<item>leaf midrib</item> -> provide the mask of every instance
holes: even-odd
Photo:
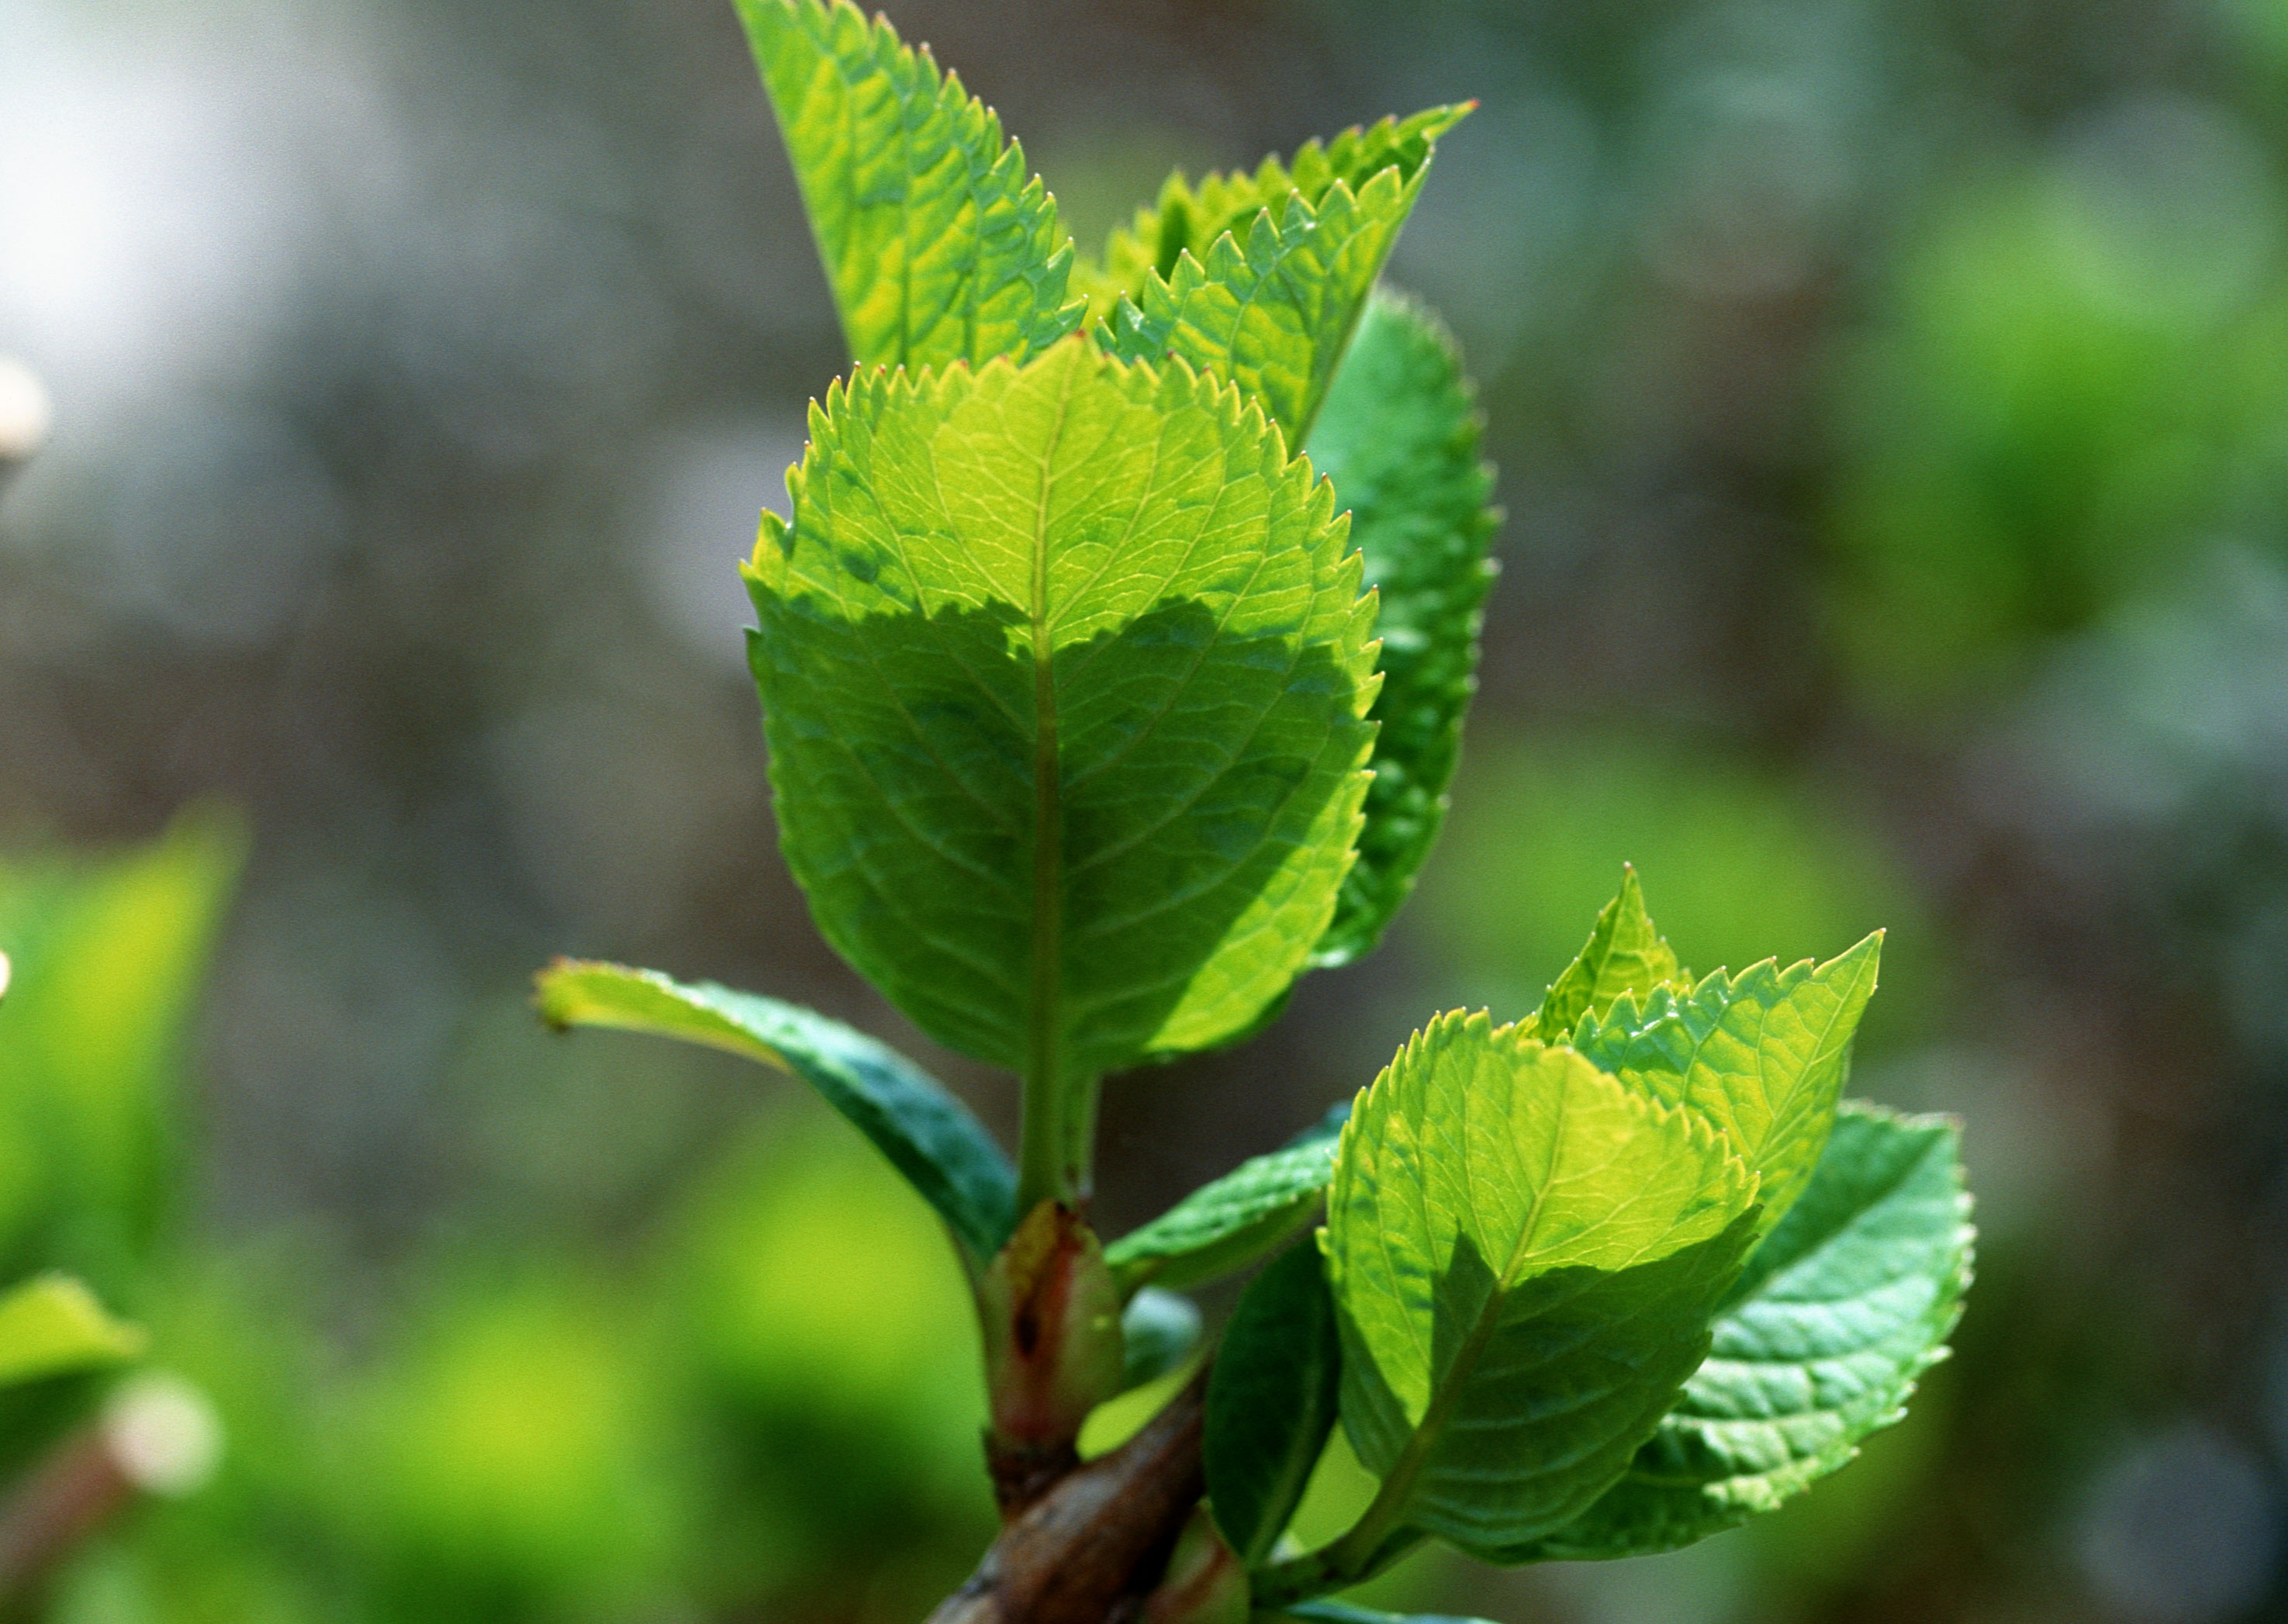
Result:
[[[1061,991],[1062,880],[1061,787],[1053,652],[1053,628],[1049,609],[1048,525],[1054,458],[1067,421],[1076,367],[1064,368],[1052,429],[1044,449],[1036,511],[1028,611],[1035,687],[1035,828],[1031,1002],[1028,1014],[1028,1085],[1048,1096],[1058,1090],[1061,1038],[1058,1017]]]

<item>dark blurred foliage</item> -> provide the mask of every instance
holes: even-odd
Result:
[[[1392,1599],[1519,1620],[2217,1621],[2288,1615],[2288,8],[2276,0],[1470,0],[1410,7],[1345,0],[913,0],[894,17],[998,108],[1088,242],[1176,165],[1239,164],[1363,118],[1472,95],[1391,272],[1444,310],[1478,375],[1507,513],[1481,699],[1450,836],[1394,939],[1367,964],[1307,981],[1283,1024],[1245,1049],[1115,1082],[1106,1105],[1103,1221],[1124,1227],[1358,1087],[1426,1014],[1466,1000],[1521,1013],[1575,946],[1627,859],[1688,963],[1837,952],[1875,923],[1893,928],[1854,1091],[1964,1115],[1984,1237],[1968,1318],[1909,1422],[1795,1509],[1673,1558],[1498,1575],[1430,1561],[1389,1580]],[[526,974],[552,952],[610,955],[811,1002],[900,1042],[1013,1129],[1009,1083],[926,1045],[822,947],[773,848],[734,567],[842,353],[769,114],[722,0],[0,1],[0,344],[45,374],[60,430],[0,513],[0,835],[24,855],[151,838],[203,797],[243,808],[251,851],[179,1116],[184,1196],[107,1278],[222,1410],[233,1451],[218,1482],[92,1549],[52,1600],[60,1620],[910,1619],[982,1541],[972,1334],[944,1244],[862,1148],[769,1079],[629,1039],[548,1040],[524,1009]],[[34,1248],[62,1262],[114,1220],[84,1216]],[[1316,1517],[1358,1486],[1331,1462]]]

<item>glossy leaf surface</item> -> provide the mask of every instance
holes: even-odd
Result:
[[[1107,1247],[1106,1256],[1124,1289],[1148,1279],[1179,1288],[1230,1273],[1267,1253],[1310,1220],[1331,1176],[1340,1121],[1319,1124],[1286,1147],[1247,1161],[1229,1173],[1189,1194],[1168,1211]]]
[[[1242,1561],[1251,1567],[1265,1561],[1291,1517],[1336,1421],[1340,1364],[1339,1337],[1319,1246],[1307,1236],[1267,1264],[1244,1291],[1227,1328],[1212,1373],[1206,1402],[1204,1459],[1211,1505],[1219,1526]]]
[[[1370,304],[1308,443],[1313,463],[1333,481],[1339,502],[1348,507],[1368,584],[1378,590],[1380,688],[1371,715],[1378,727],[1357,862],[1346,879],[1334,921],[1314,955],[1320,965],[1346,963],[1370,948],[1405,899],[1442,823],[1474,677],[1483,606],[1495,571],[1488,555],[1498,518],[1490,505],[1492,471],[1479,457],[1480,417],[1452,341],[1434,318],[1410,299],[1378,292]]]
[[[1903,1117],[1858,1104],[1846,1105],[1812,1179],[1795,1206],[1752,1256],[1746,1273],[1715,1323],[1712,1351],[1623,1477],[1579,1520],[1512,1559],[1611,1557],[1676,1549],[1768,1510],[1849,1461],[1867,1435],[1902,1418],[1918,1374],[1942,1357],[1970,1276],[1973,1236],[1958,1156],[1958,1129],[1947,1119]]]
[[[552,1026],[601,1027],[671,1037],[735,1053],[802,1078],[873,1143],[940,1215],[975,1262],[989,1260],[1013,1227],[1014,1174],[1005,1153],[964,1104],[911,1063],[869,1036],[800,1007],[706,983],[685,984],[654,971],[591,962],[560,961],[537,977],[537,1004]]]
[[[1342,1420],[1361,1462],[1381,1477],[1396,1519],[1482,1554],[1512,1547],[1570,1523],[1617,1478],[1707,1351],[1709,1320],[1744,1263],[1752,1232],[1756,1180],[1703,1116],[1661,1102],[1580,1058],[1476,1016],[1454,1013],[1416,1035],[1362,1099],[1345,1134],[1329,1205],[1329,1275],[1343,1324]]]
[[[760,622],[750,650],[764,706],[783,849],[826,937],[918,1024],[945,1043],[1061,1088],[1154,1056],[1201,1049],[1243,1032],[1283,993],[1324,930],[1356,835],[1370,734],[1371,613],[1329,490],[1237,393],[1183,367],[1129,367],[1075,339],[1021,367],[1002,360],[930,378],[864,372],[815,412],[788,524],[768,514],[748,578]]]
[[[997,116],[935,65],[926,50],[904,47],[886,20],[869,20],[846,0],[737,0],[790,154],[855,362],[917,368],[1031,353],[1075,329],[1085,306],[1067,297],[1072,252],[1040,179],[1028,177],[1021,147],[1005,139]]]

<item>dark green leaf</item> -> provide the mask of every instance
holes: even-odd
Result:
[[[1369,951],[1407,897],[1442,822],[1474,678],[1482,606],[1495,571],[1487,554],[1498,519],[1489,503],[1493,473],[1478,457],[1481,418],[1451,340],[1434,319],[1411,300],[1378,292],[1369,306],[1309,441],[1310,456],[1352,514],[1352,539],[1363,553],[1366,582],[1378,592],[1381,687],[1371,714],[1378,726],[1357,862],[1347,876],[1334,920],[1314,955],[1323,966],[1345,963]]]
[[[1076,328],[1085,304],[1066,298],[1072,254],[1041,181],[1027,177],[1021,148],[1004,139],[997,115],[965,91],[957,75],[942,75],[926,51],[905,48],[886,20],[869,21],[846,0],[737,0],[804,197],[854,360],[859,363],[917,368],[1033,353]]]
[[[1194,1192],[1163,1215],[1107,1247],[1106,1257],[1124,1290],[1148,1279],[1179,1287],[1199,1284],[1237,1271],[1267,1253],[1310,1221],[1331,1177],[1339,1123],[1331,1133],[1323,1123],[1283,1149],[1251,1159],[1220,1178]]]
[[[1128,1303],[1122,1317],[1124,1357],[1123,1391],[1133,1389],[1164,1375],[1188,1359],[1198,1344],[1203,1323],[1199,1310],[1189,1299],[1172,1291],[1148,1287],[1140,1289]]]
[[[682,984],[656,972],[591,962],[559,961],[537,977],[537,1004],[544,1019],[556,1027],[591,1026],[653,1034],[724,1050],[792,1073],[808,1083],[878,1147],[940,1215],[976,1264],[991,1259],[1014,1225],[1014,1175],[1005,1154],[964,1105],[914,1065],[870,1037],[803,1008],[705,983]]]
[[[1848,1103],[1803,1195],[1759,1248],[1715,1326],[1712,1352],[1624,1477],[1581,1519],[1509,1558],[1603,1558],[1676,1549],[1769,1509],[1850,1460],[1865,1436],[1900,1419],[1919,1374],[1942,1357],[1970,1276],[1973,1235],[1959,1166],[1957,1127],[1947,1119],[1903,1117]]]
[[[1267,1264],[1243,1293],[1223,1337],[1212,1371],[1205,1408],[1204,1466],[1211,1505],[1219,1527],[1243,1563],[1252,1567],[1266,1560],[1294,1512],[1337,1418],[1340,1362],[1339,1339],[1319,1246],[1307,1236]]]
[[[1275,1616],[1311,1621],[1310,1624],[1486,1624],[1485,1620],[1452,1615],[1397,1614],[1351,1605],[1344,1603],[1323,1600],[1295,1604],[1283,1608]]]
[[[1370,734],[1370,613],[1329,491],[1237,393],[1182,367],[1132,368],[1075,339],[1019,368],[1004,360],[925,378],[870,371],[830,391],[792,487],[792,523],[767,515],[748,578],[760,620],[750,649],[764,705],[783,847],[826,937],[926,1030],[953,1047],[1026,1073],[1029,1086],[1072,1089],[1138,1060],[1208,1047],[1245,1029],[1297,975],[1330,917],[1356,828]]]

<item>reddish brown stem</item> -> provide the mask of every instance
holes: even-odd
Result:
[[[998,1536],[969,1580],[933,1613],[927,1624],[1101,1624],[1150,1588],[1188,1514],[1204,1493],[1201,1449],[1206,1374],[1204,1369],[1127,1444],[1067,1475]]]
[[[64,1440],[43,1459],[0,1507],[0,1596],[21,1596],[44,1578],[58,1564],[133,1500],[137,1488],[103,1427],[91,1426]]]

